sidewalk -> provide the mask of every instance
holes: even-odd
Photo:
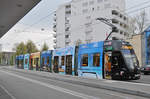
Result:
[[[13,70],[18,72],[27,73],[34,75],[38,75],[39,76],[49,78],[47,79],[57,80],[69,83],[77,84],[85,86],[97,88],[109,90],[123,93],[133,95],[140,96],[148,98],[150,98],[150,84],[135,83],[129,82],[119,81],[105,80],[93,79],[77,77],[68,75],[62,75],[54,73],[43,72],[39,71],[33,71],[27,70],[17,69],[13,67],[3,67],[9,69],[9,70]]]

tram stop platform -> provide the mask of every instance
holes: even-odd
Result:
[[[122,93],[127,94],[139,96],[143,97],[150,98],[150,84],[138,83],[123,81],[108,80],[102,79],[103,80],[99,79],[85,78],[81,77],[66,75],[61,75],[59,74],[46,72],[36,71],[27,70],[19,69],[12,67],[3,67],[3,69],[6,69],[12,71],[10,70],[18,72],[27,73],[32,75],[36,75],[40,77],[40,76],[49,79],[61,81],[68,83],[76,84],[90,87],[95,88],[103,89],[113,91]]]

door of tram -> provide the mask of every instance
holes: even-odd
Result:
[[[36,60],[36,69],[38,72],[39,68],[39,58],[34,59]]]
[[[60,72],[59,71],[59,56],[54,56],[54,66],[53,71],[56,73]]]
[[[104,55],[104,78],[107,79],[112,79],[111,76],[111,63],[112,53],[110,52],[105,52]]]
[[[66,74],[71,75],[72,75],[72,55],[67,55],[66,58],[66,71],[65,69],[66,73]]]
[[[31,59],[30,68],[30,70],[33,70],[33,59]]]

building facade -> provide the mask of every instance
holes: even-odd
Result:
[[[0,53],[2,50],[2,44],[0,44]]]
[[[54,42],[55,43],[54,48],[60,48],[72,45],[75,45],[88,43],[100,41],[105,40],[107,36],[108,36],[112,29],[107,25],[95,19],[102,17],[103,18],[111,19],[110,20],[110,22],[115,25],[118,29],[118,31],[117,32],[112,34],[111,37],[116,37],[120,39],[124,39],[129,38],[131,37],[130,26],[128,17],[124,14],[125,8],[125,0],[72,0],[72,1],[66,4],[60,6],[56,11],[54,18],[54,26],[53,28],[56,33],[57,34],[54,34],[55,39]]]
[[[130,42],[131,46],[132,45],[136,55],[139,61],[139,65],[141,66],[145,63],[142,61],[146,59],[144,59],[145,55],[143,52],[145,50],[141,49],[143,48],[143,45],[144,41],[143,43],[144,37],[143,39],[143,34],[135,34],[137,35],[133,35],[132,38],[126,40],[129,42]]]
[[[0,52],[0,65],[6,65],[10,66],[11,65],[15,65],[15,52]]]
[[[134,49],[139,61],[140,65],[141,66],[150,65],[150,27],[148,27],[143,33],[135,35],[132,36],[132,38],[127,40],[128,41],[131,43]]]

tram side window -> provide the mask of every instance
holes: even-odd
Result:
[[[21,58],[19,61],[19,65],[23,66],[21,65],[23,65],[23,60]]]
[[[47,58],[47,64],[49,64],[49,55]]]
[[[87,67],[88,65],[88,54],[84,54],[83,56],[82,54],[82,62],[81,60],[82,66],[83,66]]]
[[[45,58],[43,56],[42,61],[42,65],[44,65]]]
[[[99,67],[100,65],[100,53],[96,53],[94,54],[93,55],[93,66],[95,67]]]
[[[62,56],[61,59],[61,66],[64,66],[65,58],[65,56]]]
[[[16,60],[17,65],[19,65],[19,60],[17,58],[17,62]]]
[[[36,58],[34,58],[34,65],[36,65]]]
[[[36,58],[36,66],[39,66],[39,62],[38,64],[39,61],[39,58]]]
[[[25,59],[25,64],[29,63],[28,62],[28,59]]]

